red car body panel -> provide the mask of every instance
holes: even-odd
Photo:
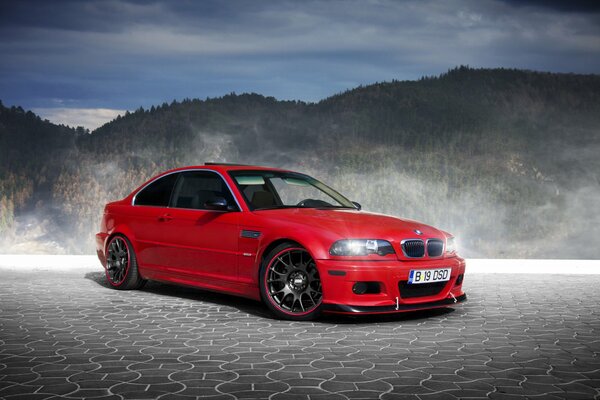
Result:
[[[415,238],[424,239],[437,238],[445,241],[449,234],[430,226],[413,221],[356,210],[296,208],[251,211],[228,172],[238,170],[280,170],[259,167],[213,165],[181,168],[169,171],[158,177],[185,170],[208,170],[218,173],[227,183],[240,210],[233,212],[132,205],[135,195],[156,177],[143,184],[124,199],[106,205],[99,232],[96,236],[97,255],[106,268],[106,244],[113,235],[122,234],[130,240],[137,257],[139,273],[145,279],[168,282],[208,289],[260,300],[259,283],[259,269],[264,256],[277,243],[292,241],[307,249],[316,262],[322,284],[324,311],[341,313],[386,313],[451,305],[466,298],[462,288],[462,277],[465,271],[465,261],[455,254],[443,253],[441,257],[412,259],[405,256],[400,246],[400,240]],[[403,299],[400,293],[398,283],[408,279],[409,270],[439,268],[452,267],[450,279],[440,293],[430,296]],[[390,241],[396,253],[383,256],[374,254],[360,257],[334,256],[329,254],[330,247],[336,240],[374,238]],[[356,295],[351,287],[358,281],[380,282],[381,293]],[[259,237],[245,237],[241,231],[259,232]],[[422,232],[418,237],[414,230]]]

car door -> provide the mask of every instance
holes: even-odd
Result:
[[[178,178],[177,174],[173,173],[159,177],[147,185],[136,194],[132,201],[132,205],[127,209],[127,224],[133,233],[134,244],[140,270],[145,270],[148,276],[165,267],[166,263],[165,253],[166,247],[165,238],[163,227],[168,220],[169,212],[169,204],[174,186]]]
[[[163,232],[167,246],[165,257],[172,272],[181,275],[184,280],[198,281],[211,286],[227,286],[227,281],[235,282],[237,278],[237,261],[239,226],[239,207],[224,179],[216,172],[205,170],[194,170],[180,173],[174,188],[169,210],[169,221],[163,224]],[[207,209],[206,202],[216,198],[224,198],[230,207],[228,211]]]

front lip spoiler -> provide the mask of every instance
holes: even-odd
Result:
[[[456,303],[453,298],[449,298],[437,301],[414,304],[402,304],[397,307],[395,305],[385,306],[357,306],[338,304],[323,304],[323,312],[340,313],[384,313],[423,310],[457,304],[466,300],[467,298],[466,294],[462,294],[461,296],[456,297]]]

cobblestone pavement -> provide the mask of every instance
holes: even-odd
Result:
[[[499,398],[600,399],[600,276],[468,275],[464,282],[470,299],[454,311],[448,309],[383,317],[324,317],[314,323],[277,321],[258,303],[223,295],[153,283],[141,291],[121,292],[106,288],[100,271],[19,273],[0,270],[0,398],[42,399],[47,398],[159,398],[190,399],[199,396],[211,398],[334,399],[416,399]]]

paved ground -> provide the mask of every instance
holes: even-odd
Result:
[[[100,271],[32,272],[22,273],[0,269],[0,398],[159,398],[190,399],[198,396],[219,398],[326,399],[427,399],[488,398],[600,399],[600,276],[518,275],[472,275],[465,278],[469,301],[457,309],[377,318],[354,318],[326,317],[314,323],[296,323],[274,320],[260,304],[236,298],[153,283],[140,292],[118,292],[105,287]]]

